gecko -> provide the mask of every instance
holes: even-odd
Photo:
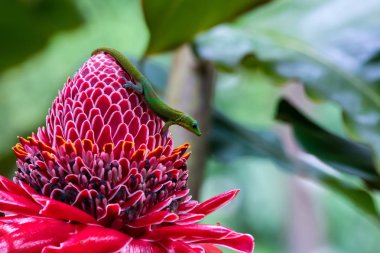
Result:
[[[108,54],[112,56],[121,66],[137,83],[135,84],[124,77],[125,83],[122,88],[128,89],[130,88],[136,91],[137,93],[142,94],[149,108],[159,116],[165,123],[163,129],[163,133],[166,137],[169,127],[172,125],[178,125],[191,132],[198,136],[202,135],[199,127],[198,122],[192,117],[186,113],[177,110],[173,108],[168,105],[161,99],[159,97],[153,88],[151,82],[128,60],[123,54],[116,50],[111,48],[99,48],[92,52],[92,56],[93,55],[103,52]]]

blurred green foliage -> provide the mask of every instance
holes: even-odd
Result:
[[[146,50],[146,54],[158,53],[164,50],[172,49],[187,41],[190,41],[198,33],[219,23],[232,19],[240,14],[249,10],[254,7],[270,1],[271,0],[237,0],[233,1],[227,0],[219,0],[199,1],[187,0],[170,2],[158,0],[143,0],[143,9],[145,17],[150,33],[150,37],[149,44]]]
[[[51,1],[36,0],[8,3],[8,16],[13,14],[14,19],[1,18],[0,28],[10,36],[0,42],[7,49],[0,62],[0,171],[11,176],[15,160],[10,148],[17,142],[16,135],[27,136],[44,124],[45,116],[52,101],[68,76],[72,76],[95,48],[102,46],[113,47],[134,58],[153,53],[159,56],[147,60],[144,71],[163,91],[172,54],[159,54],[186,42],[192,43],[194,52],[202,60],[212,61],[217,71],[211,143],[211,153],[202,192],[203,199],[232,188],[241,188],[240,196],[231,204],[205,220],[211,223],[220,222],[240,231],[254,234],[256,241],[256,253],[288,252],[291,221],[294,210],[295,191],[291,189],[296,179],[292,175],[300,175],[319,184],[302,181],[310,191],[319,212],[325,244],[314,250],[320,252],[374,253],[379,247],[380,227],[378,221],[379,186],[378,161],[380,150],[379,112],[380,100],[380,1],[368,0],[359,5],[353,0],[312,1],[291,0],[277,1],[255,8],[257,4],[268,1],[210,1],[181,1],[177,3],[150,0],[108,1],[94,0],[70,1]],[[317,103],[312,110],[281,102],[288,82],[295,80],[303,84],[309,96]],[[276,119],[276,115],[292,127],[294,135],[303,150],[293,154],[284,143],[282,126]],[[213,26],[226,21],[232,22],[207,30]],[[281,173],[275,168],[279,168],[289,173]]]
[[[0,161],[2,165],[14,164],[14,157],[10,148],[18,142],[16,136],[28,136],[40,126],[44,125],[44,120],[51,103],[68,77],[73,75],[95,48],[107,45],[116,48],[125,49],[124,52],[137,56],[142,54],[148,38],[139,4],[135,1],[117,1],[106,3],[100,0],[87,0],[76,2],[76,8],[81,12],[84,22],[80,27],[70,32],[61,33],[51,38],[49,44],[44,51],[32,57],[26,62],[1,74],[0,79],[0,132]],[[2,174],[13,168],[6,166],[1,166]],[[134,20],[132,25],[126,25],[130,20]]]
[[[292,104],[286,100],[281,100],[279,103],[276,118],[293,126],[293,132],[305,150],[315,155],[322,160],[332,165],[332,166],[345,173],[351,174],[361,178],[371,184],[371,181],[377,187],[380,177],[376,170],[374,163],[374,155],[372,151],[368,146],[348,140],[339,136],[333,134],[320,127],[306,117],[296,108]]]
[[[1,1],[0,6],[0,29],[2,32],[2,37],[0,41],[0,46],[2,49],[2,56],[0,59],[0,72],[7,68],[19,63],[43,48],[48,44],[50,38],[56,33],[65,30],[76,28],[81,24],[82,20],[81,16],[73,2],[68,0],[57,1],[39,0],[32,0],[30,1]]]
[[[378,13],[380,6],[380,1],[368,1],[359,8],[350,8],[337,15],[340,9],[355,5],[357,1],[343,1],[323,2],[315,0],[313,1],[279,1],[261,10],[245,16],[232,25],[219,27],[201,36],[197,41],[198,52],[201,57],[210,60],[226,65],[237,64],[248,54],[253,54],[259,59],[272,67],[282,77],[300,79],[313,96],[329,100],[338,104],[344,111],[350,137],[370,144],[375,151],[376,163],[380,154],[380,137],[379,133],[380,119],[380,105],[378,65],[375,64],[380,48],[379,43],[374,42],[380,40],[380,35],[378,31],[380,20]],[[234,50],[233,45],[236,39],[238,35],[241,50]]]

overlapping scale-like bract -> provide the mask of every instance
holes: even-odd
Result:
[[[102,225],[120,229],[134,230],[165,221],[181,221],[180,217],[174,213],[179,206],[186,202],[187,188],[186,150],[188,145],[173,149],[171,136],[163,138],[161,131],[163,124],[161,119],[148,109],[142,97],[131,89],[127,90],[123,88],[124,78],[132,81],[131,77],[108,55],[101,54],[94,56],[80,69],[73,79],[69,79],[53,103],[46,121],[46,128],[40,128],[38,133],[27,139],[20,138],[20,143],[14,148],[19,160],[15,180],[27,183],[35,189],[38,193],[77,207],[95,217]],[[152,216],[152,210],[157,217]]]

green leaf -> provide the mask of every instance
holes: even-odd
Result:
[[[239,124],[227,117],[222,113],[218,111],[214,111],[213,118],[213,126],[211,134],[211,150],[213,155],[217,156],[218,159],[228,162],[239,156],[249,156],[254,155],[260,157],[269,158],[276,163],[282,168],[289,172],[297,174],[297,173],[314,178],[320,178],[324,177],[326,173],[315,166],[309,164],[301,159],[297,159],[289,156],[283,148],[281,141],[275,132],[271,131],[257,131],[249,129]]]
[[[268,2],[268,0],[234,0],[236,1],[224,0],[194,1],[192,0],[170,1],[172,2],[157,0],[143,0],[143,9],[147,25],[151,35],[146,54],[156,53],[174,48],[187,41],[191,41],[196,34],[215,25],[232,19],[240,14],[264,3]]]
[[[348,140],[327,131],[307,118],[300,112],[291,103],[286,100],[281,100],[278,107],[276,118],[291,125],[294,133],[298,141],[306,151],[316,156],[337,170],[357,176],[368,182],[368,184],[375,186],[380,190],[380,176],[376,170],[374,163],[374,155],[372,150],[366,145]]]
[[[380,8],[380,2],[376,0],[365,1],[359,8],[347,8],[347,6],[357,6],[357,2],[352,0],[312,1],[278,1],[250,14],[245,16],[233,26],[218,27],[209,33],[200,37],[197,44],[197,52],[201,57],[230,65],[234,62],[240,62],[249,54],[254,54],[256,58],[285,78],[295,78],[302,81],[308,90],[314,95],[335,102],[343,108],[350,136],[355,139],[370,144],[374,150],[377,170],[380,171],[380,84],[377,80],[380,72],[380,64],[373,64],[380,49],[380,15],[378,15]],[[231,38],[237,34],[252,50],[240,51],[231,46]],[[234,50],[239,54],[232,57]]]
[[[306,159],[302,156],[290,157],[282,147],[281,142],[274,132],[262,131],[254,131],[246,128],[240,125],[226,117],[220,112],[214,111],[213,120],[213,128],[211,134],[211,153],[220,161],[228,162],[237,157],[246,156],[256,156],[269,158],[281,168],[288,172],[294,173],[305,177],[315,179],[331,189],[336,191],[358,208],[379,222],[379,214],[376,209],[374,201],[371,195],[364,189],[351,183],[346,182],[339,177],[328,173],[323,163],[313,162],[313,159]]]
[[[271,85],[273,79],[260,70],[254,71],[250,69],[242,68],[234,72],[220,73],[217,74],[217,84],[215,88],[214,103],[214,107],[222,112],[227,116],[233,120],[237,120],[241,124],[248,127],[253,127],[263,129],[267,129],[276,124],[274,117],[276,111],[278,100],[280,96],[280,89]],[[251,85],[253,81],[255,85]]]
[[[337,192],[343,196],[358,208],[364,212],[372,216],[376,221],[379,226],[380,217],[375,202],[373,198],[366,190],[353,186],[335,178],[330,177],[322,179],[323,183],[332,190]]]
[[[0,72],[7,68],[17,64],[21,62],[46,46],[52,36],[60,31],[76,28],[82,23],[82,18],[72,1],[66,0],[57,1],[41,0],[34,0],[30,1],[1,1],[0,6],[0,29],[3,35],[0,41],[0,47],[2,50],[2,55],[0,59]]]

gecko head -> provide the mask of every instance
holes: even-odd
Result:
[[[182,116],[180,121],[178,124],[186,129],[191,132],[197,135],[197,136],[201,136],[201,130],[200,130],[198,122],[193,118],[190,116],[186,114]]]

